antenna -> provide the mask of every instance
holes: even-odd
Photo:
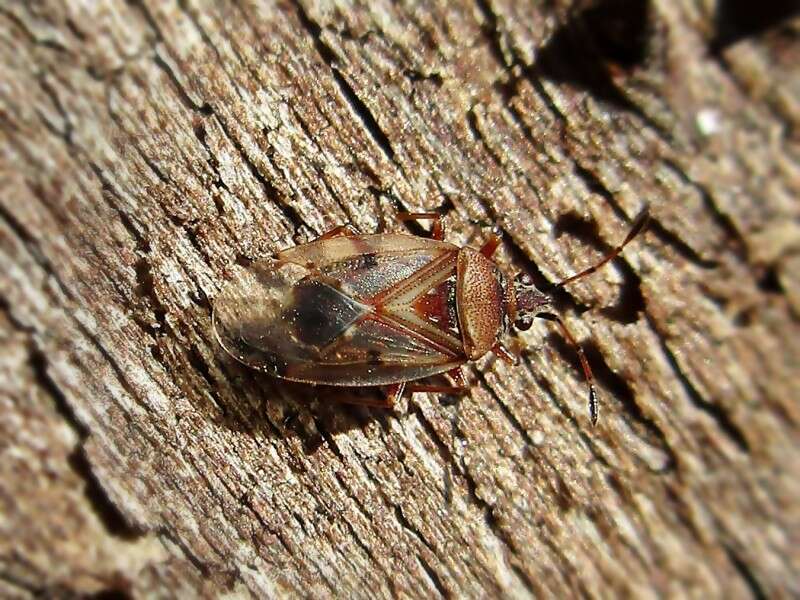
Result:
[[[567,284],[587,276],[593,273],[620,254],[624,247],[642,231],[649,219],[649,205],[645,204],[643,208],[635,218],[629,231],[622,243],[615,248],[606,256],[596,264],[553,285],[548,287],[546,291],[550,291],[562,287]]]

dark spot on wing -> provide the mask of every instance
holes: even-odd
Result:
[[[349,325],[363,313],[363,308],[352,299],[339,290],[326,283],[316,279],[307,279],[298,283],[293,289],[292,308],[283,316],[291,321],[295,335],[301,343],[319,348],[324,347],[345,331]]]
[[[379,351],[375,350],[369,350],[367,354],[367,364],[371,366],[377,366],[383,364],[383,360]]]
[[[376,266],[378,263],[377,257],[377,253],[373,252],[361,255],[361,267],[366,268]]]

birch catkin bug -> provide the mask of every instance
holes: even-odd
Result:
[[[490,258],[501,241],[493,234],[479,250],[445,242],[442,221],[437,213],[400,213],[400,220],[432,220],[431,238],[402,234],[360,235],[348,226],[339,226],[311,242],[278,252],[275,256],[255,262],[242,275],[227,286],[215,301],[213,319],[215,332],[222,347],[240,362],[278,377],[301,382],[339,386],[391,386],[382,406],[391,407],[404,390],[459,393],[467,389],[460,366],[491,351],[513,364],[518,356],[501,343],[512,322],[518,330],[527,330],[536,316],[557,323],[566,339],[576,348],[589,389],[589,412],[593,425],[597,420],[597,396],[590,367],[583,352],[561,318],[550,311],[551,297],[534,286],[531,277],[521,272],[511,281]],[[626,238],[600,262],[550,287],[551,291],[590,274],[614,258],[643,229],[648,217],[647,207],[635,219]],[[426,385],[412,382],[446,372],[455,385]]]

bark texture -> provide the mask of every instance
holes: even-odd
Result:
[[[4,0],[0,13],[0,596],[18,598],[115,592],[132,596],[444,597],[787,597],[800,595],[800,455],[798,451],[800,323],[800,23],[791,14],[795,4],[697,0],[393,2],[19,2]],[[498,261],[510,271],[527,270],[543,285],[589,264],[620,239],[645,200],[651,202],[654,224],[611,267],[556,294],[557,305],[589,355],[601,392],[600,424],[592,430],[585,409],[586,392],[573,350],[544,322],[521,336],[528,350],[516,369],[487,356],[467,371],[472,391],[459,402],[419,393],[394,412],[338,405],[319,389],[276,381],[235,364],[214,342],[210,320],[214,297],[240,264],[348,222],[365,231],[393,227],[396,210],[441,210],[453,242],[478,245],[487,225],[503,229]]]

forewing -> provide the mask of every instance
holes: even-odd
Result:
[[[384,322],[375,312],[375,306],[362,298],[380,290],[379,281],[398,282],[412,276],[418,266],[427,264],[440,256],[444,248],[423,248],[387,261],[382,254],[368,264],[353,265],[353,257],[338,257],[338,261],[330,261],[321,269],[276,259],[259,260],[232,281],[214,301],[214,328],[221,344],[230,355],[247,365],[287,379],[335,385],[380,385],[415,379],[446,371],[464,360],[458,353],[438,345],[416,329],[400,323]]]
[[[321,357],[321,352],[370,309],[359,303],[302,266],[273,259],[265,259],[240,272],[215,300],[213,321],[216,334],[223,348],[242,363],[286,378],[293,366],[317,364]]]
[[[374,234],[372,235],[346,236],[324,239],[286,249],[278,254],[279,259],[307,266],[312,265],[319,269],[323,269],[334,263],[360,256],[367,255],[398,257],[420,254],[438,255],[444,252],[459,250],[454,244],[405,234]]]
[[[375,316],[366,316],[351,325],[344,334],[326,348],[316,364],[296,365],[291,372],[291,378],[335,385],[380,385],[418,379],[447,371],[464,362],[462,357],[432,343],[427,337],[407,328],[384,322]]]
[[[215,302],[214,326],[222,346],[233,356],[247,365],[287,379],[336,385],[379,385],[417,379],[446,371],[465,361],[456,339],[444,344],[435,327],[414,317],[413,309],[403,298],[425,292],[425,286],[415,290],[415,282],[426,281],[418,275],[426,273],[432,283],[448,276],[442,265],[454,265],[457,247],[447,243],[399,234],[331,238],[295,247],[279,253],[277,258],[257,262],[227,287]],[[385,314],[378,297],[387,301]]]

